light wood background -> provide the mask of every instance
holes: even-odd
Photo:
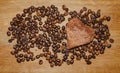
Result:
[[[120,73],[120,0],[0,0],[0,73]],[[7,43],[8,37],[6,36],[6,32],[9,25],[9,23],[14,16],[18,13],[21,13],[23,9],[28,7],[32,5],[37,6],[41,6],[43,5],[48,6],[52,4],[53,4],[60,8],[59,10],[61,10],[61,6],[64,4],[71,10],[75,10],[79,11],[81,8],[85,6],[86,7],[96,11],[97,9],[101,9],[102,13],[102,15],[111,16],[111,21],[107,23],[110,29],[112,39],[113,37],[115,41],[115,42],[112,46],[112,48],[111,49],[107,49],[103,55],[99,55],[95,60],[92,60],[92,65],[86,65],[84,61],[74,61],[76,62],[72,65],[68,65],[64,64],[62,66],[58,67],[51,68],[48,63],[45,60],[43,65],[39,65],[37,60],[33,62],[27,62],[18,64],[15,59],[14,56],[11,55],[10,52],[12,48],[12,44]]]

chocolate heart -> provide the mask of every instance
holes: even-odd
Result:
[[[93,40],[94,36],[94,32],[93,28],[92,28],[88,26],[83,24],[81,20],[77,18],[74,18],[70,20],[67,24],[66,30],[67,34],[67,49],[70,49],[81,45],[86,44]]]

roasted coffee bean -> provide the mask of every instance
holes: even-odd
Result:
[[[11,36],[11,34],[8,30],[7,35],[7,36]]]
[[[68,57],[65,55],[63,57],[63,61],[66,61]]]
[[[70,58],[73,59],[74,59],[74,55],[71,55]]]
[[[36,55],[36,59],[39,59],[40,57],[40,55]]]
[[[52,7],[54,10],[55,6],[56,5],[51,5],[51,9]]]
[[[24,58],[27,58],[29,56],[26,54],[24,54]]]
[[[15,55],[14,51],[11,51],[11,54],[14,55]]]
[[[19,58],[17,58],[17,62],[20,63],[21,63],[21,59]]]
[[[34,61],[36,59],[33,57],[32,56],[31,61]]]
[[[85,7],[83,7],[83,11],[87,11],[87,8]]]
[[[21,58],[21,62],[25,62],[25,58]]]
[[[43,57],[45,55],[42,53],[40,53],[40,57]]]
[[[62,9],[66,11],[67,13],[69,9],[64,5],[62,5]]]
[[[33,48],[34,48],[34,44],[30,44],[30,47]]]
[[[97,57],[94,55],[92,55],[92,58],[95,59]]]
[[[87,65],[90,65],[92,62],[88,60],[87,62],[86,60]]]
[[[65,30],[65,26],[62,26],[62,30]]]
[[[74,60],[70,60],[70,64],[73,64],[74,62]]]
[[[104,51],[102,50],[101,49],[100,54],[104,54]]]
[[[25,14],[29,12],[27,11],[29,10],[25,9],[23,11]]]
[[[54,62],[50,63],[50,67],[54,67],[54,63],[52,63]]]
[[[108,20],[106,21],[110,21],[111,18],[109,16],[106,18]]]
[[[23,57],[23,54],[19,54],[19,57]]]
[[[66,60],[67,65],[70,65],[70,60]]]
[[[107,48],[111,48],[111,44],[109,44],[108,43]]]
[[[38,45],[38,49],[42,49],[42,46],[40,45]]]
[[[80,60],[81,58],[82,57],[78,56],[77,55],[76,60]]]
[[[23,12],[21,16],[24,17],[27,15],[24,13]]]
[[[65,46],[66,46],[66,42],[62,42],[62,45]]]
[[[8,42],[11,43],[13,43],[11,42],[15,39],[9,39]]]
[[[43,64],[43,60],[39,60],[39,64],[42,65]]]
[[[114,43],[114,40],[113,39],[109,39],[110,44],[111,43]]]
[[[26,61],[30,61],[30,58],[28,57],[27,56]]]

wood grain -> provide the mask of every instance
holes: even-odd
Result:
[[[119,15],[120,9],[120,1],[118,0],[0,0],[0,73],[120,73],[120,13]],[[111,16],[112,20],[105,24],[108,24],[111,34],[111,37],[115,39],[115,43],[113,44],[111,49],[107,49],[103,55],[99,55],[95,60],[92,60],[92,65],[86,65],[84,61],[75,61],[75,63],[74,64],[69,66],[65,64],[64,63],[61,67],[57,67],[51,68],[48,63],[49,62],[44,61],[44,64],[40,66],[37,62],[38,62],[37,60],[33,62],[24,63],[18,64],[15,59],[14,56],[11,55],[10,52],[12,48],[12,44],[8,44],[7,39],[8,41],[8,37],[6,36],[6,32],[9,25],[9,23],[14,16],[18,13],[21,13],[23,9],[28,7],[32,5],[37,6],[41,6],[43,5],[48,6],[50,5],[53,4],[60,8],[59,10],[61,10],[61,6],[64,4],[72,10],[78,10],[85,6],[86,7],[96,11],[96,10],[101,9],[102,13],[102,15]]]

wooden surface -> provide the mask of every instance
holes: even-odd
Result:
[[[120,73],[120,1],[118,0],[80,0],[42,0],[0,0],[0,73]],[[95,60],[92,60],[92,65],[86,65],[84,61],[74,61],[76,62],[72,65],[67,66],[69,65],[64,64],[60,67],[57,67],[51,68],[48,63],[45,60],[43,65],[39,65],[37,60],[33,62],[27,62],[19,64],[16,61],[14,57],[10,54],[11,48],[12,50],[12,45],[7,43],[8,37],[6,36],[6,32],[9,25],[9,23],[16,13],[21,13],[23,9],[28,7],[32,5],[36,6],[40,6],[43,5],[48,6],[52,4],[53,4],[60,8],[64,4],[72,10],[78,10],[82,8],[84,6],[93,10],[101,9],[103,15],[111,16],[112,20],[108,23],[107,23],[110,29],[111,35],[111,37],[115,39],[115,43],[113,44],[111,49],[107,49],[103,55],[99,55]]]

